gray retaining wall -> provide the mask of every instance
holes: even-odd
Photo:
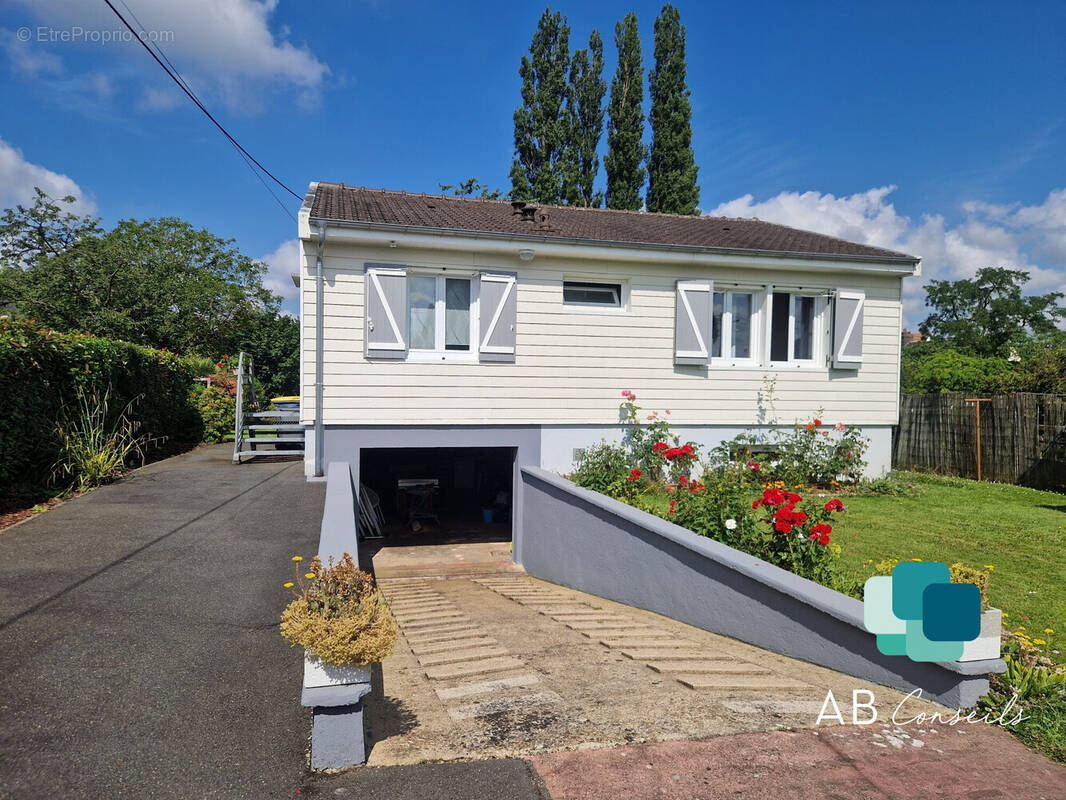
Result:
[[[598,493],[583,489],[559,476],[536,467],[521,468],[522,522],[517,528],[523,541],[514,548],[528,574],[602,597],[656,612],[704,629],[904,691],[921,688],[923,696],[953,708],[971,706],[988,690],[988,674],[1006,669],[1002,660],[921,664],[900,656],[885,656],[877,650],[874,635],[865,630],[861,602]]]
[[[308,671],[306,667],[302,695],[302,704],[313,709],[311,752],[311,768],[317,770],[340,768],[364,763],[366,759],[363,720],[363,699],[371,690],[369,670],[352,667],[328,670],[333,674],[342,676],[336,684],[308,686]],[[353,474],[348,462],[329,463],[327,470],[327,483],[318,554],[325,564],[331,557],[337,562],[347,551],[358,566],[357,511]]]

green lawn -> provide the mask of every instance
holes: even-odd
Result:
[[[896,474],[905,482],[916,484],[916,495],[899,497],[864,494],[844,498],[848,511],[836,519],[837,542],[844,548],[845,567],[863,577],[870,573],[861,562],[888,558],[936,560],[949,564],[959,561],[978,568],[993,564],[989,593],[991,604],[1009,612],[1008,624],[1023,625],[1037,636],[1047,626],[1057,630],[1057,641],[1066,633],[1066,495],[1007,485],[902,472]]]

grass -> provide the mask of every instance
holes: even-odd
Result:
[[[914,473],[899,472],[896,476],[914,489],[908,496],[890,496],[862,493],[845,498],[848,511],[836,520],[837,542],[844,548],[843,567],[863,579],[872,572],[861,563],[889,558],[935,560],[947,563],[961,562],[974,567],[993,566],[989,589],[990,604],[1009,613],[1008,624],[1024,624],[1031,632],[1050,627],[1066,634],[1066,496],[1029,488]]]

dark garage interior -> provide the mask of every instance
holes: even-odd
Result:
[[[371,501],[379,504],[384,546],[396,544],[511,541],[513,502],[512,482],[515,447],[492,448],[380,448],[362,449],[360,459],[360,481]]]

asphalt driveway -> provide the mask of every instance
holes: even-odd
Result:
[[[298,704],[302,659],[277,633],[277,618],[287,599],[281,583],[291,578],[293,553],[311,555],[316,547],[325,485],[305,483],[300,462],[230,464],[231,447],[223,444],[160,462],[0,534],[0,798],[45,797],[231,798],[292,797],[305,778],[305,754],[311,715]]]

